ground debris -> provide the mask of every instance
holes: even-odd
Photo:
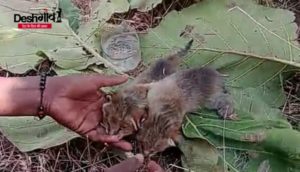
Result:
[[[288,120],[293,126],[295,129],[299,129],[300,125],[300,73],[297,73],[289,79],[285,81],[284,89],[287,99],[285,104],[282,108],[283,113],[284,113]]]
[[[300,1],[298,0],[257,0],[258,3],[263,5],[276,8],[280,8],[289,10],[293,12],[294,12],[295,18],[294,22],[296,23],[298,27],[297,32],[298,35],[297,40],[300,44],[300,29],[299,31],[300,23]]]
[[[125,20],[130,23],[130,26],[141,32],[146,31],[150,28],[154,28],[154,27],[158,26],[162,19],[170,12],[174,10],[180,11],[181,9],[186,8],[194,4],[199,2],[201,0],[182,0],[178,1],[168,0],[164,0],[163,2],[151,10],[146,12],[142,12],[138,11],[135,9],[128,11],[130,12],[122,13],[116,13],[112,16],[108,22],[114,24],[119,24],[123,21]]]

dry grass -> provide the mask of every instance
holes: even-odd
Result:
[[[28,153],[22,153],[0,133],[0,171],[6,172],[11,171],[17,171],[33,172],[37,171],[41,172],[52,171],[68,171],[79,172],[88,171],[93,172],[120,162],[122,159],[108,150],[102,147],[96,143],[92,143],[86,140],[80,139],[75,139],[65,144],[45,150],[39,150]],[[139,31],[143,32],[158,25],[165,15],[172,10],[180,10],[193,4],[197,0],[179,0],[175,1],[171,0],[166,0],[161,5],[148,12],[139,12],[135,10],[132,10],[126,13],[118,14],[113,15],[109,22],[114,23],[119,23],[124,20],[129,21],[133,27]],[[297,74],[285,83],[285,90],[288,97],[288,100],[283,109],[289,120],[296,128],[299,124],[300,118],[300,95],[299,91],[300,81],[300,74]],[[180,166],[180,154],[177,149],[170,149],[154,158],[168,171],[182,171],[176,166]],[[296,13],[296,16],[300,16],[300,6],[297,0],[278,1],[280,0],[271,2],[278,3],[280,7],[290,9]],[[0,69],[0,76],[21,76],[36,75],[36,71],[30,71],[25,74],[14,74]],[[89,2],[84,4],[83,13],[84,14],[88,13]],[[80,0],[74,0],[80,7]],[[300,21],[296,17],[296,21],[299,25]],[[136,75],[136,71],[131,74]]]
[[[94,172],[99,171],[104,168],[109,167],[121,161],[122,159],[121,157],[109,150],[96,143],[92,142],[79,138],[71,141],[63,145],[44,150],[37,150],[32,152],[26,153],[21,152],[12,144],[0,133],[0,172],[10,172],[14,171],[19,172],[53,172],[62,171],[82,172],[87,171]],[[180,166],[180,154],[179,150],[175,148],[172,148],[154,157],[154,161],[155,160],[168,171],[172,171],[176,172],[182,171],[176,166]],[[142,172],[145,171],[143,167],[138,171]]]
[[[118,24],[125,20],[130,23],[130,25],[138,31],[142,31],[142,32],[146,31],[150,28],[152,28],[156,27],[167,14],[171,11],[175,10],[179,11],[184,8],[188,7],[195,3],[201,1],[199,0],[165,0],[160,4],[151,10],[146,12],[140,12],[134,9],[129,11],[130,12],[122,13],[118,13],[114,14],[108,22],[111,23]]]
[[[296,73],[296,74],[285,82],[284,88],[287,98],[286,102],[283,107],[282,110],[290,123],[291,123],[294,128],[300,130],[300,73]]]
[[[295,18],[294,22],[297,24],[298,28],[297,32],[298,36],[297,40],[300,42],[300,29],[299,31],[300,23],[300,1],[298,0],[257,0],[259,3],[264,5],[273,7],[278,8],[286,9],[291,11],[294,12],[295,16]]]
[[[28,153],[22,153],[15,148],[4,136],[0,135],[0,171],[33,171],[31,172],[40,171],[44,172],[49,171],[80,171],[100,171],[100,169],[110,166],[122,160],[115,155],[95,143],[92,143],[82,139],[75,139],[70,142],[60,146],[45,150],[41,150]]]

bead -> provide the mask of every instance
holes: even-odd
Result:
[[[44,118],[46,116],[44,111],[44,107],[42,106],[43,100],[43,92],[46,86],[46,81],[47,73],[43,72],[40,75],[40,81],[39,86],[40,86],[39,88],[41,92],[40,103],[40,105],[38,109],[37,115],[40,120]]]

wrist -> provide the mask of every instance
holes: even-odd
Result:
[[[37,116],[38,110],[41,104],[40,77],[38,76],[30,76],[26,77],[18,77],[6,78],[0,77],[0,116]],[[55,97],[55,93],[58,92],[55,81],[56,77],[47,77],[42,104],[43,108],[44,108],[45,114],[51,116],[51,103]]]
[[[57,88],[60,88],[58,84],[60,83],[56,81],[58,78],[54,76],[52,77],[47,77],[46,83],[45,86],[44,94],[43,99],[43,103],[42,105],[44,109],[45,114],[52,117],[52,105],[55,100],[54,100],[57,95],[58,92],[59,94],[59,89]]]
[[[14,77],[12,78],[0,78],[0,100],[1,104],[0,111],[0,115],[15,116],[19,115],[20,116],[27,116],[36,115],[40,100],[39,79],[39,77],[22,77],[18,78]]]

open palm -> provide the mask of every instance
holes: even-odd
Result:
[[[99,123],[102,119],[102,106],[105,100],[104,93],[99,90],[100,87],[112,86],[123,83],[127,80],[127,77],[117,76],[91,75],[73,75],[69,76],[48,78],[45,93],[45,106],[49,115],[59,123],[83,136],[95,141],[110,143],[115,146],[120,147],[127,150],[131,149],[131,145],[129,143],[122,141],[121,142],[117,136],[111,136],[105,135],[104,130],[99,125]]]

